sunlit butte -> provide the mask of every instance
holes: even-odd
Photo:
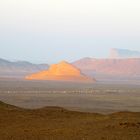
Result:
[[[63,61],[57,64],[54,64],[47,70],[42,71],[28,76],[26,76],[27,81],[28,80],[47,80],[62,81],[66,81],[81,82],[95,82],[95,79],[87,77],[86,75],[82,74],[80,70],[75,67],[67,62]]]

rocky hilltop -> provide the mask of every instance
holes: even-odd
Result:
[[[63,81],[67,81],[84,82],[95,82],[95,80],[90,78],[83,74],[82,74],[80,70],[71,64],[65,61],[64,61],[60,62],[61,63],[51,65],[49,69],[47,70],[41,71],[37,73],[29,75],[30,76],[26,76],[26,79],[29,80],[50,80]]]

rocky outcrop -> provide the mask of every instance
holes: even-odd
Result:
[[[81,73],[81,71],[77,68],[71,64],[67,62],[63,61],[61,62],[60,63],[51,65],[49,69],[47,70],[41,71],[37,73],[29,75],[30,76],[26,76],[26,79],[29,80],[47,80],[66,81],[83,82],[95,82],[95,80],[88,77]]]

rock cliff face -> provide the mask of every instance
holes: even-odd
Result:
[[[47,70],[27,76],[26,77],[27,80],[49,80],[64,81],[68,81],[83,82],[95,82],[95,80],[88,77],[83,74],[82,74],[80,70],[74,66],[68,63],[68,62],[63,61],[61,62],[60,63],[51,65],[51,67]]]

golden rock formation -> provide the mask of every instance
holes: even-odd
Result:
[[[95,79],[90,78],[81,73],[81,71],[77,68],[74,66],[68,63],[68,62],[63,61],[61,62],[60,63],[51,65],[49,69],[47,70],[42,71],[25,77],[28,80],[49,80],[64,81],[68,81],[83,82],[95,82]]]

